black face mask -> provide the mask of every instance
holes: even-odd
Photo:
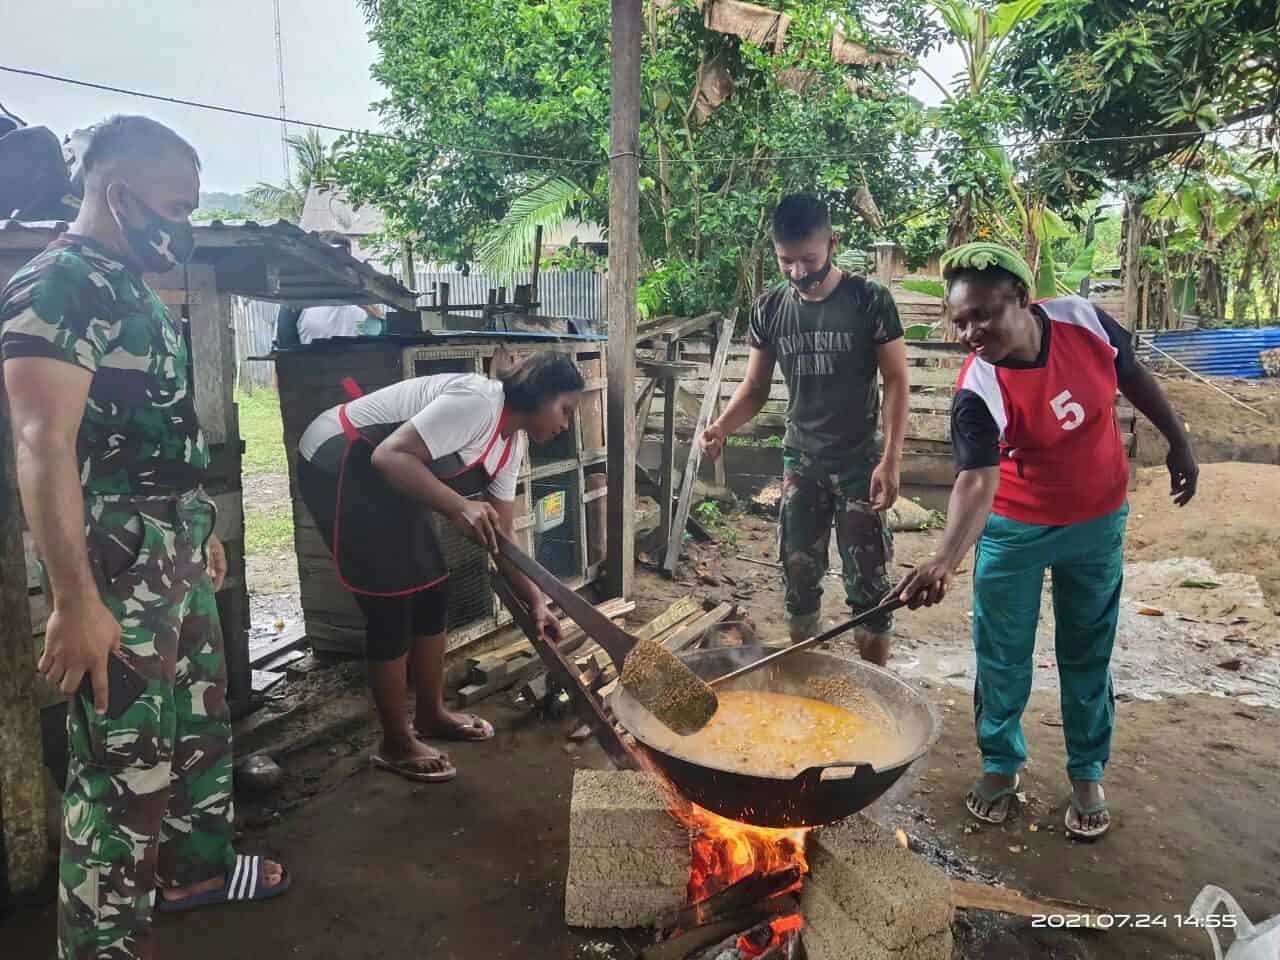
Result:
[[[156,213],[131,190],[122,186],[132,197],[135,204],[143,213],[145,224],[141,228],[130,224],[113,208],[112,212],[133,255],[147,272],[162,273],[189,261],[194,251],[194,239],[193,228],[189,222],[169,220]]]
[[[797,280],[792,281],[793,286],[801,293],[809,293],[822,284],[830,273],[834,262],[829,255],[824,265],[817,270]]]

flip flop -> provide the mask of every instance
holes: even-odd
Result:
[[[449,742],[478,742],[490,740],[495,736],[495,729],[489,722],[474,714],[459,714],[466,719],[464,723],[451,727],[443,732],[428,732],[415,728],[415,732],[424,739],[442,740]]]
[[[1016,800],[1016,795],[1020,786],[1020,776],[1016,775],[1013,784],[990,793],[983,791],[981,780],[975,781],[965,798],[965,805],[969,812],[975,819],[988,824],[997,825],[1004,823],[1008,816],[1010,808]],[[1005,805],[1003,814],[998,817],[978,814],[975,810],[971,798],[976,797],[989,806],[1006,797],[1010,798],[1010,802]]]
[[[1101,826],[1090,828],[1085,828],[1080,825],[1085,818],[1105,811],[1109,812],[1108,803],[1105,799],[1094,804],[1084,805],[1078,803],[1073,793],[1064,818],[1064,825],[1069,835],[1082,840],[1091,840],[1100,837],[1110,829],[1112,822],[1110,818]],[[1076,826],[1072,825],[1072,812],[1076,814]]]
[[[223,887],[176,900],[168,900],[158,891],[156,908],[162,912],[171,913],[186,912],[204,907],[230,903],[268,900],[284,894],[291,887],[291,876],[287,870],[283,871],[280,881],[275,886],[268,886],[265,874],[265,861],[262,857],[237,854],[234,867],[227,874]]]
[[[447,758],[441,757],[444,762],[444,768],[431,770],[425,769],[426,764],[437,762],[435,758],[422,757],[406,760],[396,761],[387,759],[377,754],[373,754],[370,759],[373,767],[390,772],[414,782],[437,783],[453,780],[457,775],[457,769]]]

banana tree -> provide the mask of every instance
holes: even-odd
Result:
[[[998,138],[1001,127],[1012,119],[1015,104],[1001,96],[990,82],[991,73],[1012,33],[1038,13],[1045,0],[1014,0],[989,8],[957,0],[932,0],[932,4],[964,58],[965,69],[949,88],[918,63],[918,68],[943,93],[944,104],[932,114],[935,128],[954,139],[955,149],[940,152],[938,159],[950,182],[955,203],[948,232],[949,246],[969,240],[974,227],[974,215],[983,202],[983,194],[994,179],[1009,183],[1010,178],[974,153]]]
[[[1172,310],[1176,313],[1196,311],[1224,320],[1230,301],[1234,323],[1244,322],[1251,306],[1260,319],[1253,288],[1255,272],[1268,270],[1276,237],[1280,237],[1280,180],[1261,166],[1252,166],[1248,152],[1210,150],[1196,176],[1182,175],[1174,188],[1157,193],[1144,206],[1144,213],[1160,226],[1159,249],[1149,252],[1161,262],[1168,276]],[[1228,300],[1228,287],[1234,287],[1234,295]]]

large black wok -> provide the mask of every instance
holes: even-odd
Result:
[[[622,726],[631,733],[685,799],[728,819],[766,827],[818,826],[849,816],[874,802],[918,759],[934,744],[940,732],[937,715],[926,698],[887,670],[859,661],[849,661],[826,653],[806,650],[784,657],[775,664],[717,687],[719,691],[755,689],[806,696],[864,712],[857,703],[841,703],[847,694],[829,692],[838,685],[882,709],[903,745],[901,759],[879,769],[858,756],[854,744],[846,761],[811,767],[791,780],[752,774],[692,761],[681,756],[680,739],[647,712],[618,684],[609,703]],[[763,648],[736,648],[697,651],[681,657],[699,676],[710,681],[769,652]],[[842,677],[848,684],[809,685],[812,678]]]

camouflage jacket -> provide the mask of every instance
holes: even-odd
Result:
[[[0,296],[0,351],[6,360],[21,357],[46,357],[77,365],[94,375],[78,436],[78,454],[85,495],[172,495],[198,487],[210,459],[197,419],[189,373],[187,340],[157,295],[137,276],[91,240],[68,235],[53,243],[14,275]]]

